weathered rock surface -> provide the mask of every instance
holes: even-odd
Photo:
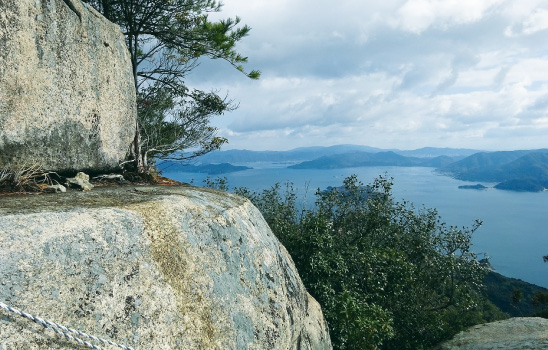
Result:
[[[138,187],[97,188],[90,192],[71,191],[63,195],[49,194],[0,198],[0,301],[25,311],[115,342],[141,349],[331,349],[327,327],[318,303],[308,295],[285,248],[279,244],[259,212],[249,201],[237,196],[212,190],[182,187]],[[0,343],[8,349],[82,349],[31,322],[0,310]]]
[[[66,187],[62,185],[58,184],[54,184],[56,185],[50,185],[43,189],[44,192],[51,193],[65,193],[66,191]]]
[[[7,164],[16,165],[39,165],[48,170],[58,171],[103,170],[117,167],[128,151],[135,130],[136,110],[136,100],[131,65],[123,34],[117,26],[108,21],[93,9],[77,0],[1,0],[0,5],[0,168]]]
[[[507,320],[480,325],[472,327],[466,331],[458,334],[450,341],[440,346],[438,350],[544,350],[548,349],[548,320],[540,318],[512,318]]]
[[[71,178],[67,178],[66,181],[67,187],[77,188],[78,189],[84,191],[89,191],[93,189],[94,187],[89,181],[89,175],[86,174],[82,172],[78,172],[75,177]]]

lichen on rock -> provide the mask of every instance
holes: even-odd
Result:
[[[0,4],[0,168],[6,165],[36,164],[46,170],[65,172],[87,170],[104,171],[118,167],[119,162],[125,157],[133,138],[136,120],[136,96],[129,54],[120,28],[107,20],[89,6],[78,0],[2,0]]]
[[[29,197],[27,206],[20,207],[16,198],[0,198],[0,246],[0,299],[15,307],[113,341],[142,349],[331,349],[327,326],[318,303],[307,293],[287,252],[273,234],[257,209],[248,201],[238,196],[212,190],[182,187],[131,187],[97,188],[90,192],[67,192],[64,196],[46,195]],[[68,343],[50,331],[42,330],[28,321],[9,315],[1,315],[0,327],[3,343],[10,349],[65,349]]]

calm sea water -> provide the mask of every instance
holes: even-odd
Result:
[[[483,220],[483,224],[476,232],[473,239],[474,251],[487,254],[496,271],[510,277],[518,278],[548,288],[548,263],[544,263],[542,257],[548,254],[548,192],[534,193],[523,193],[490,189],[481,191],[458,189],[459,185],[474,184],[435,174],[432,168],[414,167],[368,167],[326,170],[307,170],[287,169],[285,164],[254,163],[248,165],[255,169],[222,175],[227,178],[230,187],[247,187],[253,190],[260,190],[271,187],[276,182],[284,183],[288,181],[292,182],[300,195],[312,201],[317,188],[323,189],[329,186],[340,186],[345,177],[356,174],[363,183],[369,183],[377,176],[385,173],[394,178],[393,192],[395,197],[413,202],[417,208],[422,205],[429,208],[436,208],[446,224],[460,227],[472,225],[475,219]],[[207,175],[191,173],[174,173],[166,172],[164,175],[177,180],[202,185]],[[482,183],[488,187],[494,184]]]

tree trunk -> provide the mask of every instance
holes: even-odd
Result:
[[[146,159],[146,154],[143,154],[141,147],[141,139],[139,123],[138,119],[137,119],[135,131],[134,142],[134,153],[135,159],[134,163],[136,171],[141,174],[147,173],[148,169],[148,165]],[[131,59],[133,74],[135,88],[137,94],[138,92],[137,68],[138,62],[137,64],[138,55],[137,57],[138,45],[138,36],[129,36],[129,44]]]
[[[134,161],[135,167],[137,172],[141,174],[146,172],[147,170],[147,166],[146,161],[143,154],[140,143],[141,143],[140,132],[138,123],[137,122],[136,127],[134,139],[134,151],[135,163]]]

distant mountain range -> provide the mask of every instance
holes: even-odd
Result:
[[[247,170],[252,168],[245,166],[235,166],[228,163],[212,164],[192,165],[166,161],[159,166],[160,170],[165,171],[176,171],[192,173],[206,173],[209,175],[217,175],[234,172]]]
[[[357,145],[337,145],[326,147],[310,147],[298,148],[286,151],[260,151],[238,150],[217,151],[211,152],[199,158],[199,160],[202,164],[215,163],[240,163],[263,162],[299,162],[308,161],[325,156],[362,152],[375,153],[391,151],[404,156],[415,157],[434,157],[441,156],[460,157],[462,158],[473,154],[479,152],[478,150],[466,149],[436,148],[428,147],[415,150],[382,149],[373,147]]]
[[[376,152],[383,151],[380,149],[366,146],[352,145],[338,145],[327,147],[311,147],[301,148],[285,151],[261,151],[239,150],[215,151],[209,153],[199,158],[199,160],[202,164],[211,163],[241,163],[264,162],[297,162],[309,160],[328,155],[348,153],[357,151]]]
[[[435,167],[439,173],[461,180],[498,183],[495,188],[506,190],[523,191],[542,191],[548,188],[548,149],[487,152],[469,149],[436,148],[428,147],[415,150],[389,150],[357,145],[338,145],[327,147],[315,147],[299,148],[287,151],[260,151],[238,150],[216,151],[199,158],[199,164],[183,168],[169,168],[169,170],[218,174],[249,169],[245,167],[237,167],[228,163],[245,164],[257,162],[288,163],[291,169],[333,169],[353,167],[376,166]],[[481,188],[478,186],[464,186],[463,188]],[[171,165],[175,167],[181,167],[181,165]]]
[[[499,182],[494,188],[505,190],[539,192],[548,188],[548,150],[521,150],[517,151],[485,152],[478,152],[467,157],[442,155],[434,157],[411,157],[398,154],[392,151],[375,153],[363,152],[358,152],[326,156],[296,164],[288,167],[295,169],[331,169],[366,166],[412,166],[435,167],[439,173],[466,181]],[[484,185],[461,186],[461,188],[485,189]]]
[[[448,156],[439,156],[432,158],[424,158],[403,156],[392,151],[386,152],[371,153],[367,152],[358,152],[325,156],[312,160],[289,166],[289,168],[298,169],[331,169],[368,166],[404,166],[441,167],[453,163],[456,159]]]

